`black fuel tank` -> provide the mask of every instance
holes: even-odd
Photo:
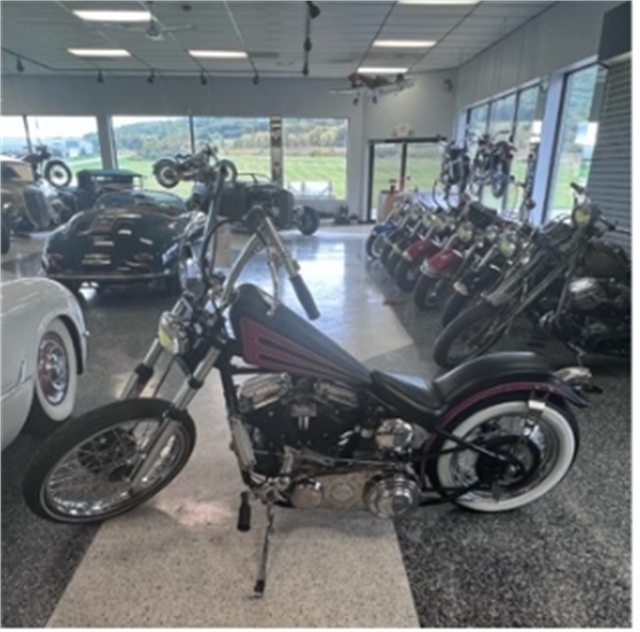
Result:
[[[255,285],[245,284],[238,287],[238,295],[230,310],[230,319],[234,334],[240,345],[243,359],[250,365],[270,370],[286,372],[294,375],[320,377],[361,384],[370,384],[370,371],[330,339],[302,318],[282,304],[278,305],[273,316],[268,315],[270,305],[264,294]]]

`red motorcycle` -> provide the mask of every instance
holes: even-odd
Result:
[[[246,489],[240,496],[238,530],[245,531],[251,527],[250,495],[266,505],[267,521],[255,594],[261,597],[265,589],[267,561],[276,505],[293,509],[331,509],[368,511],[379,517],[394,518],[421,506],[450,501],[480,512],[509,511],[529,504],[553,489],[570,470],[578,449],[578,425],[568,404],[587,405],[577,389],[589,372],[579,368],[553,373],[542,359],[531,352],[485,355],[431,381],[368,368],[278,301],[278,266],[282,264],[309,319],[319,317],[315,302],[265,208],[255,207],[241,218],[252,234],[226,279],[214,272],[210,246],[221,224],[239,219],[225,203],[224,160],[199,175],[213,189],[201,253],[197,260],[187,259],[183,271],[184,292],[171,311],[161,315],[157,335],[143,361],[132,372],[120,400],[96,409],[61,426],[40,449],[26,475],[22,491],[30,508],[45,519],[73,523],[100,522],[135,508],[164,488],[185,466],[195,445],[195,424],[187,408],[215,367],[221,376],[229,435]],[[244,266],[263,248],[274,285],[272,297],[252,284],[236,285]],[[184,375],[171,401],[157,398],[157,391],[171,367]],[[151,397],[141,397],[161,366]],[[224,413],[212,411],[212,423],[223,423]]]
[[[440,213],[433,216],[431,226],[425,235],[420,239],[415,240],[405,248],[395,269],[394,278],[396,283],[400,289],[406,292],[412,292],[418,280],[420,266],[423,261],[439,252],[444,244],[444,239],[450,235],[455,225],[455,217]]]

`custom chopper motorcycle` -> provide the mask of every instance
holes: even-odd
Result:
[[[430,381],[368,369],[278,300],[278,266],[282,264],[307,315],[312,320],[319,316],[314,300],[264,207],[255,206],[243,219],[253,232],[226,279],[213,272],[210,246],[221,223],[238,220],[224,180],[229,163],[223,160],[200,175],[212,192],[205,233],[205,245],[197,262],[185,260],[182,295],[171,310],[161,315],[156,339],[129,379],[119,401],[96,409],[62,427],[43,444],[27,473],[23,489],[27,504],[40,516],[55,521],[75,523],[99,521],[122,514],[146,501],[170,482],[187,463],[195,442],[195,424],[186,409],[215,367],[221,376],[232,446],[247,492],[241,493],[238,526],[241,531],[251,528],[250,493],[266,505],[268,519],[255,594],[263,595],[275,505],[297,509],[322,508],[369,511],[380,517],[396,517],[424,504],[450,501],[481,512],[509,511],[535,501],[555,487],[570,469],[578,449],[578,426],[569,405],[585,406],[577,385],[588,377],[588,370],[578,368],[552,373],[542,359],[532,353],[496,354],[470,363]],[[141,397],[163,355],[169,355],[185,376],[172,401]],[[274,284],[273,297],[251,284],[236,285],[244,266],[264,248]],[[253,377],[236,386],[234,377],[254,373]],[[219,424],[222,411],[213,415]]]
[[[21,160],[31,165],[34,178],[37,181],[43,178],[49,183],[56,187],[61,187],[68,186],[73,178],[72,173],[69,167],[64,160],[57,158],[53,158],[51,153],[46,145],[37,145],[34,151],[21,156]]]
[[[520,314],[526,315],[533,325],[561,340],[581,357],[587,354],[627,358],[630,352],[631,308],[630,262],[624,250],[601,240],[607,231],[630,232],[615,226],[603,216],[599,207],[589,201],[583,188],[572,182],[578,204],[574,207],[569,224],[563,220],[555,221],[533,234],[529,245],[516,263],[497,286],[479,299],[477,303],[456,318],[441,332],[434,345],[433,357],[440,366],[450,368],[486,352],[507,332]]]

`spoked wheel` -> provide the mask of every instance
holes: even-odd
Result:
[[[58,187],[65,187],[70,184],[73,176],[71,170],[65,162],[61,160],[50,160],[46,165],[44,171],[44,177],[51,185]]]
[[[437,364],[444,368],[452,368],[489,350],[502,335],[507,325],[504,321],[505,309],[497,309],[486,303],[480,303],[465,311],[447,325],[437,338],[433,348],[433,357]]]
[[[166,159],[161,159],[156,162],[153,167],[153,172],[156,179],[160,185],[166,188],[173,188],[178,185],[180,180],[177,168],[177,165],[175,161],[171,159],[165,158]]]
[[[443,312],[441,321],[444,328],[467,308],[472,304],[476,297],[468,296],[463,295],[456,291],[449,298],[446,303]]]
[[[501,198],[505,193],[509,180],[509,176],[501,160],[496,166],[491,175],[491,185],[492,193],[495,198]]]
[[[405,292],[412,292],[415,288],[417,282],[420,275],[421,260],[409,261],[403,258],[396,268],[395,273],[395,279],[396,283],[401,290]]]
[[[385,244],[384,238],[384,234],[370,234],[367,240],[365,247],[367,255],[373,259],[377,261],[380,257]]]
[[[115,402],[97,409],[69,423],[53,434],[36,455],[23,483],[23,493],[28,506],[39,516],[53,521],[78,523],[99,521],[119,515],[143,503],[167,485],[181,470],[187,462],[195,443],[195,426],[191,417],[184,413],[170,413],[170,402],[156,399],[139,399]],[[132,483],[143,467],[148,469],[135,487]],[[153,440],[162,435],[162,440],[156,450],[152,449]],[[145,463],[150,454],[154,455],[153,463]]]
[[[421,274],[416,284],[413,296],[415,305],[420,309],[424,311],[435,309],[443,303],[451,288],[451,280],[449,276],[432,277]]]
[[[503,457],[503,460],[463,447],[446,437],[438,437],[430,450],[426,470],[434,487],[444,495],[448,488],[474,487],[474,489],[456,499],[456,503],[469,509],[484,512],[495,512],[512,510],[533,502],[554,488],[569,471],[577,453],[579,442],[578,427],[570,409],[547,402],[543,410],[531,410],[527,401],[519,399],[499,402],[477,409],[474,413],[447,426],[447,431],[466,442]]]

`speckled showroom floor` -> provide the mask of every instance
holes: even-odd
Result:
[[[297,627],[492,627],[618,627],[630,625],[630,385],[627,372],[609,368],[598,372],[598,383],[606,390],[581,417],[582,450],[569,477],[552,494],[524,510],[498,516],[477,515],[447,506],[418,512],[394,524],[359,514],[278,511],[267,593],[263,601],[250,599],[264,518],[256,505],[252,532],[243,535],[235,530],[240,482],[229,446],[218,384],[213,374],[190,408],[198,427],[198,443],[191,461],[174,483],[142,508],[98,528],[48,524],[32,516],[22,503],[18,485],[36,440],[22,436],[2,454],[2,622],[4,626],[98,627]],[[365,227],[323,228],[312,239],[285,233],[323,315],[317,326],[370,366],[434,375],[428,352],[438,328],[437,317],[417,313],[377,264],[367,265],[364,256]],[[132,366],[147,348],[160,312],[172,302],[157,291],[85,293],[85,313],[90,331],[90,370],[81,378],[78,414],[114,398]],[[37,272],[39,244],[33,241],[21,244],[2,260],[3,278]],[[265,285],[268,279],[258,259],[247,274]],[[546,350],[558,362],[571,361],[553,346]],[[286,288],[284,301],[296,309],[295,296]]]

